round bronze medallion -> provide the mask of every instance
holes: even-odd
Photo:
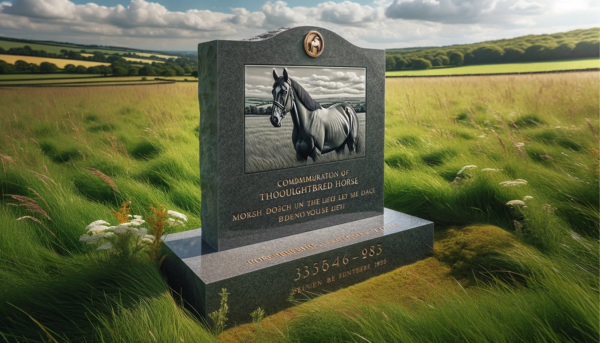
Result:
[[[304,43],[304,50],[309,56],[314,58],[320,56],[323,51],[324,47],[324,41],[322,36],[319,32],[315,31],[311,31],[305,36]]]

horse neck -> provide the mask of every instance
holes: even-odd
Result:
[[[296,124],[303,129],[306,130],[310,121],[312,117],[312,111],[308,110],[301,101],[300,101],[295,89],[293,90],[294,98],[294,107],[292,110],[292,114],[295,125]]]

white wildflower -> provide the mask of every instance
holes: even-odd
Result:
[[[108,230],[111,230],[115,227],[97,226],[88,230],[88,233],[92,233],[94,235],[100,233],[101,233]]]
[[[576,233],[572,231],[570,231],[571,237],[575,240],[581,240],[581,236]]]
[[[524,147],[525,145],[524,143],[520,142],[515,142],[514,145],[515,147],[520,148]]]
[[[148,234],[144,236],[144,239],[148,239],[153,240],[155,239],[155,236],[150,234]]]
[[[123,235],[127,233],[128,227],[128,225],[125,225],[121,224],[113,229],[115,233]],[[126,222],[125,224],[127,224]]]
[[[560,153],[568,157],[569,155],[563,152]]]
[[[507,186],[516,186],[527,185],[527,181],[522,179],[517,179],[513,181],[505,181],[498,183],[501,185],[506,187]]]
[[[153,243],[153,240],[147,238],[143,238],[141,241],[141,242],[146,243]]]
[[[168,209],[168,214],[172,216],[180,219],[186,222],[188,221],[188,220],[187,216],[181,213],[175,211],[169,210]]]
[[[504,170],[502,169],[486,168],[484,168],[480,170],[483,171],[498,172],[500,172]]]
[[[181,225],[185,226],[184,222],[183,222],[180,220],[176,220],[172,218],[168,218],[167,220],[168,224],[172,227],[175,227]]]
[[[145,237],[147,234],[147,229],[145,228],[140,228],[136,233],[135,231],[135,235],[141,237]]]
[[[132,218],[132,214],[131,216],[129,213],[128,218]]]
[[[513,206],[517,207],[518,206],[520,207],[525,206],[525,202],[520,200],[511,200],[506,203],[507,206]]]
[[[475,165],[466,165],[468,166],[464,166],[459,172],[458,170],[457,176],[462,174],[466,169],[477,168]]]
[[[533,199],[533,197],[531,196],[525,196],[523,199],[523,201],[527,201]]]
[[[139,226],[145,223],[145,221],[143,220],[133,220],[127,224],[130,224],[130,226]]]
[[[106,242],[108,243],[105,243],[99,246],[96,250],[104,250],[113,249],[113,245],[110,242]]]
[[[134,216],[135,220],[142,220],[142,216],[140,215],[134,215],[133,218]]]
[[[90,241],[88,240],[92,237],[91,236],[87,234],[84,234],[80,236],[79,241],[85,242]]]
[[[111,237],[115,235],[113,232],[108,232],[104,234],[105,239],[106,238]]]
[[[85,229],[89,231],[91,229],[98,226],[104,225],[108,225],[110,224],[103,220],[98,220],[89,224]]]

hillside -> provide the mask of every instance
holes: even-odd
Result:
[[[589,58],[599,58],[600,28],[591,28],[560,33],[540,35],[530,35],[508,39],[489,41],[472,44],[435,47],[396,49],[390,49],[386,51],[386,70],[421,70],[433,68],[441,68],[449,66],[492,64],[552,61]]]
[[[61,72],[72,74],[98,74],[118,76],[179,76],[190,75],[197,70],[197,59],[193,56],[188,56],[184,54],[175,54],[169,55],[162,53],[124,48],[106,47],[94,45],[81,45],[66,43],[20,40],[0,37],[0,74],[51,74]]]

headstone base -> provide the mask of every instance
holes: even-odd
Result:
[[[229,323],[243,323],[251,320],[250,313],[260,307],[269,315],[293,305],[292,301],[340,289],[425,258],[431,255],[433,246],[433,223],[422,219],[391,210],[386,208],[382,215],[238,248],[217,252],[202,241],[201,229],[199,229],[163,236],[164,246],[167,256],[162,266],[167,277],[169,285],[178,293],[201,315],[205,317],[210,313],[219,309],[221,289],[226,289],[228,294]]]

